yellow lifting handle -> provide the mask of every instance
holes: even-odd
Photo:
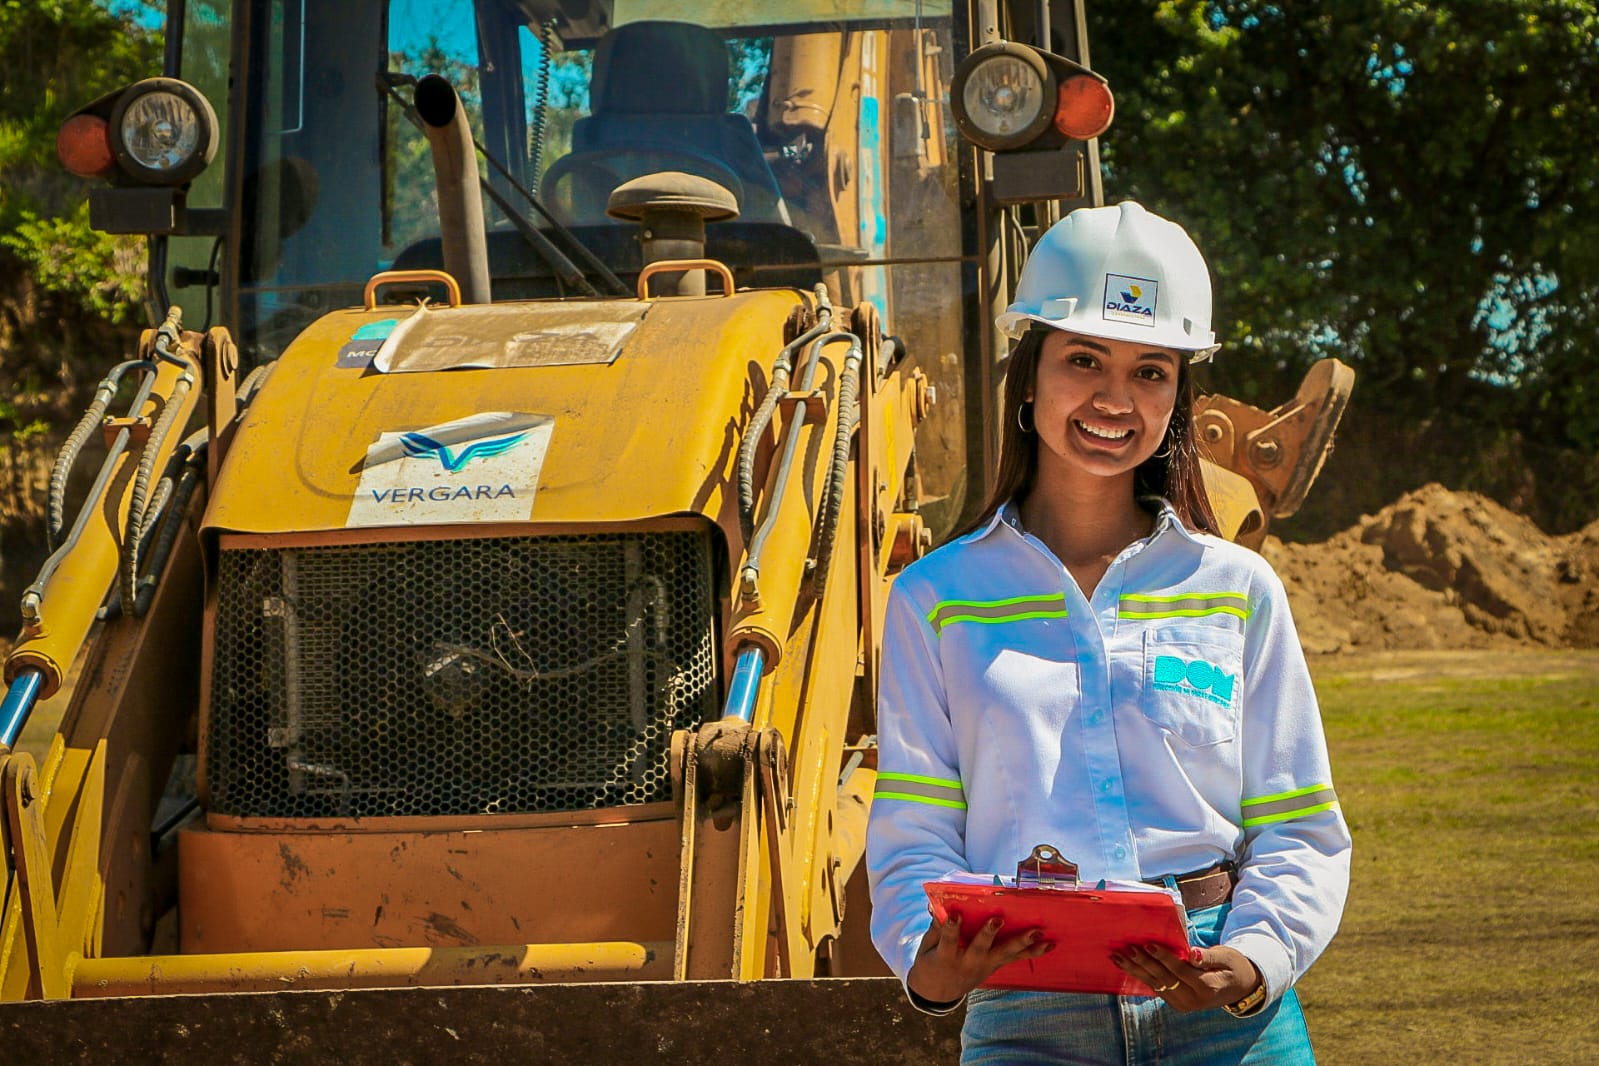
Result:
[[[406,282],[432,282],[444,285],[448,293],[450,307],[459,307],[462,301],[460,287],[456,279],[446,271],[430,269],[384,271],[372,276],[366,284],[364,292],[364,308],[368,311],[376,310],[375,298],[378,288],[384,285]]]
[[[639,300],[648,300],[648,279],[658,273],[669,272],[682,272],[690,270],[714,270],[720,277],[723,284],[723,296],[731,296],[734,291],[734,281],[730,269],[720,261],[709,259],[684,259],[680,260],[659,260],[646,265],[640,273],[637,284],[637,295]]]

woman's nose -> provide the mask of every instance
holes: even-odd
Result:
[[[1122,414],[1129,413],[1134,409],[1130,396],[1125,389],[1105,388],[1098,391],[1094,396],[1093,403],[1095,409],[1107,414]]]

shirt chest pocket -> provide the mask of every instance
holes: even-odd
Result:
[[[1144,632],[1143,679],[1140,708],[1146,718],[1191,746],[1214,745],[1231,740],[1237,735],[1244,685],[1242,673],[1243,641],[1241,635],[1206,627],[1155,627]]]

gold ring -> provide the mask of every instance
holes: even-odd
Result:
[[[1154,987],[1153,990],[1157,993],[1163,993],[1175,989],[1180,985],[1180,981],[1175,981],[1170,984],[1165,986]]]

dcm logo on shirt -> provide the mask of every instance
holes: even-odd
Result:
[[[1235,677],[1224,672],[1213,664],[1198,658],[1189,662],[1175,656],[1160,655],[1155,658],[1153,686],[1157,691],[1175,691],[1197,696],[1224,706],[1231,706]]]

